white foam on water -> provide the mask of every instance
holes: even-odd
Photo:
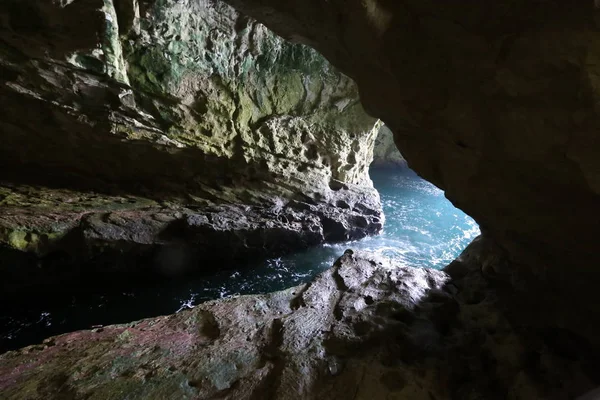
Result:
[[[192,294],[190,298],[182,301],[180,306],[176,313],[178,313],[184,310],[189,309],[193,309],[195,306],[196,294]]]

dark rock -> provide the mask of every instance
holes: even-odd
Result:
[[[68,204],[65,211],[40,205],[25,212],[21,206],[6,208],[7,213],[0,217],[0,241],[19,249],[14,251],[4,246],[5,255],[0,262],[0,275],[4,276],[0,287],[2,295],[26,297],[33,292],[41,293],[52,290],[54,285],[77,286],[85,283],[116,279],[114,275],[150,278],[155,275],[171,277],[194,273],[208,273],[228,264],[244,265],[253,260],[286,254],[328,241],[341,241],[377,233],[382,226],[374,216],[361,217],[354,210],[334,208],[324,204],[297,209],[296,204],[274,208],[269,205],[225,205],[195,208],[174,204],[164,207],[148,199],[130,197],[131,202],[121,203],[118,197],[96,196],[97,207],[87,211],[86,194],[77,192],[54,192],[49,193],[76,196],[80,200]],[[353,223],[357,218],[363,219],[360,224]],[[39,258],[32,256],[29,252],[38,254]],[[33,195],[28,201],[35,202]],[[60,196],[53,201],[60,202]]]

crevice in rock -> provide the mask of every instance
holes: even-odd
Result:
[[[332,276],[336,285],[338,291],[343,292],[345,292],[349,290],[349,288],[346,284],[343,278],[339,273],[339,269],[341,265],[340,263],[336,263],[333,268],[332,271]],[[344,256],[347,257],[352,257],[352,252],[347,251]]]
[[[270,329],[269,342],[261,350],[261,364],[271,363],[272,365],[266,377],[259,387],[252,394],[249,400],[256,400],[263,399],[276,400],[282,377],[285,363],[286,354],[281,349],[284,339],[284,325],[282,319],[276,318],[271,321]]]

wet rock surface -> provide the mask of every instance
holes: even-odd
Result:
[[[556,328],[542,315],[532,319],[523,319],[516,303],[531,298],[530,294],[498,276],[490,277],[482,272],[482,265],[495,265],[502,259],[495,246],[481,238],[476,240],[446,272],[411,268],[401,268],[386,264],[370,255],[348,251],[332,267],[309,284],[267,295],[245,296],[206,303],[174,315],[57,336],[37,345],[0,355],[0,389],[6,399],[68,398],[105,399],[135,398],[193,399],[324,399],[571,399],[598,385],[597,353],[580,337],[570,331]]]

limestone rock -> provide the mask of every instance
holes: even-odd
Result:
[[[335,0],[330,2],[227,0],[232,4],[263,22],[283,36],[314,46],[356,81],[361,89],[361,98],[367,110],[383,120],[396,135],[396,142],[411,167],[424,177],[445,190],[448,198],[479,222],[482,227],[522,262],[553,264],[572,261],[575,253],[581,261],[600,260],[594,242],[600,231],[600,216],[596,211],[600,194],[598,157],[592,157],[600,148],[595,133],[600,126],[596,108],[598,64],[590,61],[598,56],[599,34],[596,21],[598,11],[591,2],[578,2],[574,5],[558,1],[519,0],[510,4],[499,3],[492,6],[474,1],[440,4],[430,1],[368,2]]]
[[[372,188],[366,172],[371,159],[375,120],[367,115],[359,104],[357,89],[351,80],[333,69],[324,58],[305,46],[288,44],[261,25],[220,2],[212,1],[118,1],[116,9],[111,1],[53,3],[42,7],[34,1],[10,1],[0,9],[4,23],[0,29],[3,103],[7,105],[3,118],[2,177],[46,183],[54,176],[62,185],[69,177],[71,186],[102,190],[119,189],[192,193],[202,195],[216,184],[220,201],[257,200],[252,190],[290,195],[300,192],[312,196],[325,191],[332,180]]]
[[[382,125],[377,134],[373,150],[373,160],[371,165],[375,167],[397,167],[406,166],[406,161],[396,146],[394,140],[393,134],[387,126]]]
[[[68,248],[71,253],[85,254],[91,248],[135,249],[141,246],[160,246],[171,243],[159,234],[168,224],[183,220],[181,215],[213,215],[209,208],[238,211],[229,216],[230,232],[246,231],[257,237],[270,229],[274,241],[280,228],[296,234],[294,241],[289,236],[279,248],[297,248],[324,241],[345,240],[379,232],[383,222],[379,197],[367,175],[377,123],[361,109],[355,84],[309,47],[287,43],[260,24],[219,1],[114,0],[64,1],[6,0],[0,7],[0,98],[2,102],[0,157],[0,212],[0,245],[41,255]],[[300,220],[270,210],[287,210],[302,207]],[[241,227],[234,221],[247,207],[249,226]],[[302,232],[319,232],[309,240],[304,240]],[[260,249],[247,249],[248,254],[260,254]],[[201,245],[192,237],[186,245]]]
[[[384,224],[378,213],[379,202],[369,203],[370,198],[356,185],[348,184],[331,193],[329,203],[274,198],[260,205],[213,205],[157,201],[137,196],[109,196],[61,189],[46,190],[22,185],[1,189],[3,213],[0,217],[0,244],[9,249],[3,251],[0,245],[0,297],[6,301],[15,301],[15,297],[26,298],[33,292],[38,296],[55,291],[58,285],[63,293],[85,285],[111,284],[115,277],[137,279],[218,270],[232,264],[242,266],[260,258],[279,256],[325,242],[354,240],[378,233]],[[24,252],[39,256],[29,258]]]

